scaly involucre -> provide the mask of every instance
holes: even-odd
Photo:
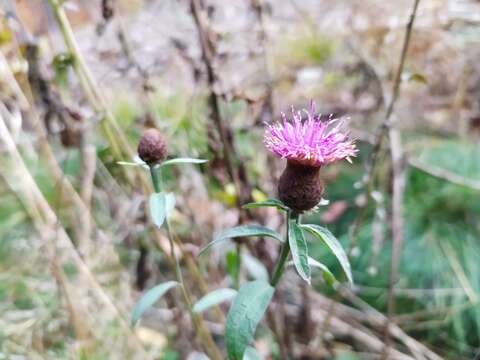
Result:
[[[307,117],[302,121],[302,111],[297,111],[292,107],[292,120],[287,119],[284,113],[282,113],[282,122],[278,122],[267,126],[264,137],[264,142],[267,148],[280,157],[306,165],[313,166],[320,166],[329,164],[339,160],[345,159],[351,162],[350,158],[356,155],[357,151],[354,142],[350,137],[348,132],[343,132],[344,120],[330,117],[327,121],[320,120],[320,115],[315,113],[315,105],[312,100],[309,111],[303,110]]]

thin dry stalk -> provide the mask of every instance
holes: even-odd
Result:
[[[69,21],[62,6],[62,1],[58,0],[48,0],[61,31],[63,38],[68,49],[74,59],[73,64],[83,90],[89,102],[96,111],[104,116],[101,123],[104,132],[112,148],[112,151],[116,158],[120,160],[125,156],[132,159],[134,153],[126,139],[125,135],[118,124],[113,114],[106,105],[106,101],[101,94],[97,85],[80,51],[74,35]]]
[[[352,244],[356,244],[356,239],[361,225],[366,217],[369,204],[371,200],[370,195],[372,193],[374,185],[373,183],[375,170],[382,148],[384,138],[392,124],[390,119],[400,92],[400,86],[402,78],[403,69],[409,45],[414,22],[420,0],[415,0],[406,27],[405,35],[400,56],[399,65],[395,74],[390,100],[387,106],[385,116],[383,121],[376,131],[372,142],[373,148],[367,161],[365,172],[362,182],[366,187],[367,193],[366,204],[364,204],[359,213],[352,226],[350,233]],[[387,99],[386,94],[382,94],[383,99]],[[382,92],[384,92],[385,87],[382,85]]]
[[[75,337],[82,345],[82,351],[89,355],[93,350],[92,331],[95,327],[88,320],[87,311],[79,301],[75,301],[74,299],[78,299],[66,278],[63,270],[59,265],[56,258],[51,259],[51,270],[56,281],[64,296],[72,325],[75,332]]]
[[[374,153],[371,165],[373,170],[378,153],[385,132],[387,129],[390,141],[390,152],[393,175],[392,218],[392,238],[393,242],[392,246],[391,263],[387,308],[388,316],[384,337],[385,344],[384,359],[388,358],[391,337],[390,328],[391,319],[395,311],[395,298],[394,289],[398,279],[398,267],[401,251],[401,246],[403,239],[403,230],[404,226],[403,215],[403,202],[405,186],[405,169],[400,131],[392,128],[390,119],[393,112],[394,106],[399,94],[401,79],[416,14],[420,0],[415,0],[406,29],[398,70],[394,81],[392,98],[387,109],[386,116],[381,128],[374,146]],[[375,149],[378,143],[378,150]]]
[[[234,137],[231,129],[221,116],[220,110],[219,99],[214,89],[217,78],[214,68],[215,45],[210,31],[208,25],[208,20],[204,5],[202,0],[190,0],[190,10],[195,22],[202,51],[202,59],[206,68],[207,78],[207,83],[209,91],[208,103],[211,110],[211,118],[215,126],[219,136],[223,152],[223,159],[228,175],[235,187],[237,196],[237,206],[251,201],[251,187],[247,178],[247,173],[243,163],[239,162],[235,167],[234,163],[237,158],[234,143]],[[209,135],[209,149],[216,157],[220,158],[217,146],[213,137]]]
[[[388,359],[388,354],[390,334],[390,323],[395,312],[395,286],[398,281],[399,276],[398,269],[401,252],[401,247],[404,236],[403,204],[406,180],[405,167],[400,131],[390,127],[389,131],[391,160],[392,158],[393,181],[392,212],[392,247],[391,264],[387,304],[388,320],[385,331],[385,343],[386,345],[384,357]]]
[[[413,7],[409,17],[409,20],[406,26],[406,30],[401,53],[400,56],[400,60],[394,80],[391,97],[387,107],[384,120],[376,132],[373,149],[367,162],[366,173],[364,181],[370,186],[375,168],[385,135],[387,135],[389,127],[391,126],[391,117],[400,91],[400,87],[404,65],[409,46],[413,26],[420,0],[414,0]]]
[[[81,221],[84,226],[80,229],[78,249],[88,260],[91,249],[90,248],[92,229],[91,203],[94,186],[94,181],[96,166],[96,147],[88,142],[88,132],[85,128],[81,138],[80,150],[81,154],[81,164],[82,168],[81,173],[81,179],[80,183],[81,189],[80,196],[88,211],[81,213],[82,220]]]

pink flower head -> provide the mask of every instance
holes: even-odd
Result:
[[[353,140],[351,140],[347,132],[341,132],[344,125],[344,120],[330,117],[327,122],[320,120],[320,115],[315,113],[315,103],[311,101],[310,111],[303,110],[307,116],[306,120],[302,120],[302,111],[297,111],[292,107],[292,120],[288,120],[283,112],[282,115],[282,122],[278,122],[270,125],[266,124],[266,129],[264,137],[264,142],[267,148],[280,157],[306,165],[317,167],[335,162],[335,161],[345,159],[351,162],[350,157],[356,156],[357,150]]]

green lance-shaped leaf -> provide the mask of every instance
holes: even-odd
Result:
[[[173,193],[167,193],[161,192],[159,193],[155,193],[151,194],[149,199],[150,209],[151,215],[153,219],[155,225],[160,228],[175,206],[175,197]]]
[[[207,310],[212,307],[217,305],[223,302],[232,300],[237,294],[236,290],[228,288],[221,288],[223,289],[218,289],[211,292],[206,295],[196,302],[193,307],[193,313],[201,313]]]
[[[288,211],[288,207],[281,202],[280,200],[274,199],[268,199],[264,201],[263,201],[248,203],[242,206],[243,208],[248,209],[252,209],[262,207],[275,207],[279,209],[284,211]]]
[[[167,160],[161,163],[160,166],[165,166],[179,164],[200,164],[208,162],[208,160],[191,158],[176,158],[168,160]]]
[[[140,166],[147,170],[149,169],[149,167],[137,154],[133,159],[133,161],[132,162],[124,161],[117,161],[117,164],[125,166]]]
[[[301,229],[294,219],[289,218],[289,224],[288,239],[292,256],[293,262],[296,269],[301,278],[310,283],[311,273],[310,267],[308,259],[308,250],[307,243],[304,237]]]
[[[242,360],[246,349],[253,338],[257,327],[263,316],[270,302],[274,292],[274,288],[266,281],[259,280],[251,282],[248,282],[241,287],[229,311],[226,323],[226,330],[225,339],[228,359],[233,360]]]
[[[337,281],[335,277],[331,272],[325,265],[310,257],[308,259],[310,267],[315,267],[320,269],[322,271],[322,275],[325,281],[330,287],[334,287],[334,286]]]
[[[214,240],[207,245],[201,250],[199,254],[203,253],[212,247],[226,240],[233,238],[241,237],[258,236],[264,236],[273,238],[282,242],[283,241],[280,235],[274,231],[266,227],[259,225],[249,224],[251,225],[243,225],[231,228],[224,231],[217,235]]]
[[[117,161],[117,164],[125,166],[141,166],[141,164],[133,162],[121,161]]]
[[[135,305],[132,313],[131,322],[132,326],[135,325],[147,309],[160,299],[167,291],[176,286],[180,284],[175,281],[170,281],[158,285],[148,290],[140,299]]]
[[[317,238],[324,242],[340,263],[344,272],[346,275],[349,282],[353,285],[353,279],[352,275],[351,268],[348,258],[341,244],[329,230],[325,228],[318,225],[312,224],[302,224],[301,227],[310,233]]]
[[[313,267],[321,270],[324,280],[329,286],[334,287],[334,286],[337,281],[335,277],[331,272],[325,265],[321,263],[309,256],[308,258],[308,262],[311,268]],[[294,261],[290,261],[286,264],[289,266],[294,266]]]

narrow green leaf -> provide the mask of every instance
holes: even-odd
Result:
[[[246,204],[242,206],[243,208],[248,209],[252,209],[262,207],[275,207],[279,209],[284,211],[288,211],[288,207],[283,204],[280,200],[274,199],[268,199],[264,201],[255,202]]]
[[[147,309],[160,299],[168,290],[180,284],[175,281],[170,281],[158,285],[148,290],[140,299],[135,305],[132,314],[131,322],[132,326],[135,325]]]
[[[322,271],[322,275],[324,279],[324,280],[329,286],[334,287],[334,286],[337,281],[335,277],[327,267],[323,264],[314,259],[309,256],[308,258],[308,262],[311,268],[312,267],[318,268]],[[294,266],[294,262],[293,261],[289,261],[286,266]]]
[[[121,161],[117,161],[117,164],[125,166],[141,166],[141,164],[133,162]]]
[[[312,268],[313,267],[319,268],[322,272],[322,277],[323,275],[324,280],[330,287],[334,287],[334,286],[337,281],[335,277],[331,272],[325,265],[310,257],[308,258],[309,264]]]
[[[187,158],[175,158],[173,159],[167,160],[161,163],[160,166],[165,166],[177,164],[200,164],[208,162],[208,160],[201,159]]]
[[[295,219],[288,219],[289,224],[288,239],[292,255],[292,258],[296,269],[301,278],[310,283],[311,272],[308,260],[308,250],[307,243],[304,237],[301,229],[297,223]]]
[[[351,271],[351,267],[347,256],[341,244],[329,230],[318,225],[312,224],[302,224],[301,227],[319,239],[323,241],[338,260],[343,270],[346,275],[349,282],[353,285],[353,279]]]
[[[232,300],[237,294],[236,290],[228,288],[221,288],[223,289],[218,289],[211,292],[203,297],[194,304],[193,309],[193,313],[201,313],[210,308],[223,302]]]
[[[217,235],[215,239],[204,247],[205,248],[201,249],[199,255],[200,255],[212,247],[226,240],[233,238],[241,237],[260,236],[264,236],[273,238],[282,242],[283,241],[280,235],[274,231],[266,227],[259,225],[249,224],[251,225],[243,225],[228,229]]]
[[[260,360],[262,359],[260,355],[255,348],[249,346],[249,347],[246,348],[243,358],[243,360]]]
[[[175,206],[175,198],[173,193],[167,193],[161,192],[159,193],[155,193],[151,194],[149,200],[151,216],[152,216],[154,223],[159,229],[164,222]]]
[[[133,159],[133,161],[132,162],[126,161],[117,161],[117,164],[125,166],[140,166],[148,170],[149,168],[149,167],[137,154]]]
[[[228,357],[231,360],[242,360],[246,349],[253,338],[257,327],[263,316],[270,302],[274,292],[274,288],[266,281],[258,280],[257,281],[249,282],[242,286],[234,300],[227,317],[225,339]]]

